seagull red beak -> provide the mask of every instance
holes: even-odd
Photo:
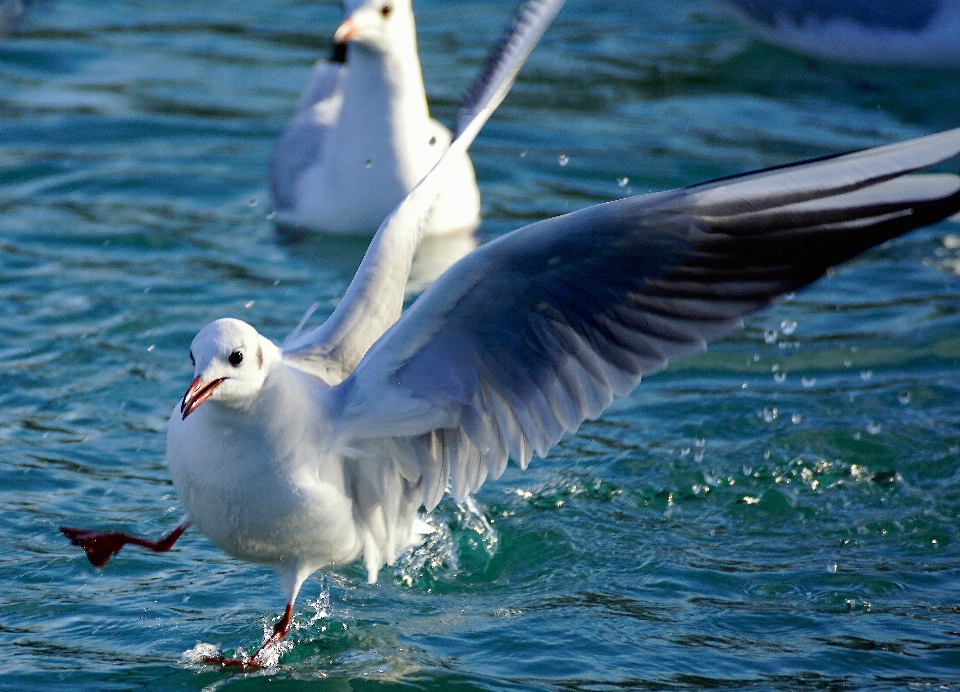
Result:
[[[345,19],[337,29],[334,35],[334,42],[338,44],[345,44],[354,38],[359,33],[359,25],[350,18]]]
[[[204,383],[201,377],[196,377],[192,382],[184,396],[181,405],[182,418],[183,420],[212,395],[213,391],[227,378],[220,378]]]

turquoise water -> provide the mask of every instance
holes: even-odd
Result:
[[[482,489],[473,508],[442,503],[434,539],[370,587],[356,565],[329,577],[330,613],[319,576],[304,584],[289,648],[275,669],[249,674],[198,667],[187,654],[200,643],[251,649],[284,602],[272,572],[231,560],[189,530],[170,554],[127,549],[99,573],[56,530],[62,523],[161,536],[181,517],[164,462],[165,420],[192,377],[187,347],[199,327],[220,316],[239,316],[280,340],[314,300],[328,314],[363,254],[361,241],[278,237],[267,220],[266,159],[339,15],[336,3],[302,0],[159,2],[50,0],[37,4],[17,33],[0,44],[0,688],[93,690],[242,689],[856,690],[960,688],[960,248],[960,225],[948,221],[879,248],[747,323],[746,330],[654,377],[523,473],[514,468]],[[894,141],[959,125],[960,73],[828,66],[762,46],[707,1],[569,1],[508,98],[472,148],[484,201],[484,240],[536,219],[611,199],[832,152]],[[434,115],[446,121],[512,6],[510,2],[417,0],[421,52]]]

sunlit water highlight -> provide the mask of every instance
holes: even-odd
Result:
[[[265,161],[340,13],[335,4],[296,0],[257,3],[46,0],[0,46],[0,513],[0,689],[617,689],[960,689],[960,229],[949,221],[877,249],[748,323],[743,332],[653,378],[522,474],[514,468],[479,492],[474,507],[442,503],[425,543],[370,587],[356,565],[328,577],[329,605],[319,577],[305,584],[293,631],[275,667],[251,675],[198,665],[198,652],[254,650],[284,604],[270,571],[230,560],[193,531],[164,556],[128,549],[98,573],[55,530],[60,523],[118,528],[156,536],[172,528],[181,515],[163,460],[165,419],[190,380],[187,344],[200,327],[219,316],[238,316],[280,339],[317,300],[317,320],[330,313],[363,253],[362,241],[276,236],[268,219]],[[485,203],[481,239],[588,204],[836,151],[890,142],[958,125],[960,74],[946,72],[840,67],[816,63],[756,43],[710,3],[570,0],[511,95],[472,148]],[[424,67],[434,114],[447,121],[513,2],[416,0]]]

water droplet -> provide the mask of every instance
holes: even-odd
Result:
[[[794,424],[798,424],[802,422],[802,415],[798,413],[794,413],[791,417],[791,422]]]
[[[771,372],[775,372],[779,371],[780,367],[778,363],[777,365],[776,363],[771,366]]]
[[[749,384],[745,382],[741,384],[741,389],[747,389],[749,385],[747,385]]]
[[[695,453],[694,460],[698,463],[703,461],[705,455],[703,451],[702,451]]]
[[[527,154],[527,152],[528,151],[524,150],[520,152],[519,156],[521,159],[526,158]]]
[[[813,387],[816,383],[816,377],[811,377],[806,376],[801,378],[801,383],[804,388],[809,388]]]
[[[781,328],[784,334],[788,336],[793,334],[799,324],[795,321],[785,320],[781,322]]]
[[[838,565],[834,563],[835,564],[828,564],[827,567],[827,572],[834,573],[838,572]]]
[[[271,211],[265,216],[266,220],[272,220],[276,217],[276,213],[275,211]]]
[[[753,361],[756,362],[760,360],[760,355],[758,354],[754,354],[753,357]]]
[[[244,308],[249,309],[255,304],[255,301],[248,301],[248,302],[244,304]]]
[[[618,186],[622,188],[626,186],[629,182],[629,178],[627,177],[622,177],[617,179],[617,182]]]
[[[776,383],[782,383],[787,379],[787,374],[783,372],[779,372],[774,374],[774,379]]]
[[[255,208],[258,204],[258,200],[255,198],[251,198],[247,203],[250,208]]]
[[[368,159],[365,163],[365,168],[368,169],[372,168],[373,163],[372,160],[373,159]]]
[[[845,368],[850,368],[852,364],[853,363],[849,360],[845,360],[844,359],[843,364]]]
[[[866,381],[870,380],[871,379],[873,375],[872,371],[869,370],[865,370],[860,372],[860,379]]]
[[[960,236],[952,234],[948,234],[942,239],[942,243],[944,248],[952,250],[956,249],[960,249]]]
[[[150,352],[154,351],[156,346],[154,345],[156,344],[150,344],[152,345],[148,346],[147,351]]]
[[[882,428],[881,425],[875,422],[871,422],[867,424],[867,432],[872,435],[876,435],[880,433]]]
[[[700,448],[704,447],[706,443],[706,439],[704,438],[696,438],[694,441],[695,446],[699,448]]]
[[[569,157],[565,154],[561,154],[558,158],[558,162],[561,167],[565,167],[568,165],[569,161]]]
[[[903,391],[898,396],[898,400],[901,404],[906,405],[910,403],[911,399],[911,393],[908,391]]]
[[[762,417],[765,422],[770,423],[777,419],[778,415],[778,408],[765,408],[762,412]]]
[[[777,330],[764,330],[764,341],[768,344],[772,344],[776,341],[778,334]]]

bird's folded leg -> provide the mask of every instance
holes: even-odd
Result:
[[[167,536],[153,541],[119,532],[102,532],[66,527],[60,527],[60,531],[75,545],[80,546],[85,552],[90,563],[97,567],[103,567],[113,555],[117,554],[125,544],[132,544],[147,548],[155,552],[165,552],[171,549],[177,540],[187,528],[188,522],[182,522]]]
[[[289,602],[282,617],[275,625],[272,633],[250,658],[203,657],[203,662],[222,666],[233,666],[251,669],[259,669],[264,666],[259,660],[261,654],[284,638],[291,628],[292,622],[292,611],[293,603]]]

